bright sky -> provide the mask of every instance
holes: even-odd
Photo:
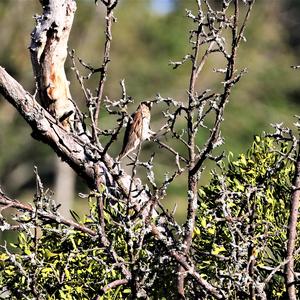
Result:
[[[162,14],[166,14],[170,12],[172,10],[173,6],[173,0],[152,0],[152,4],[151,5],[153,10],[157,13]]]

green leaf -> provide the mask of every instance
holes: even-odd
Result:
[[[215,234],[215,227],[209,227],[207,230],[208,234],[212,235]]]
[[[206,218],[204,216],[201,220],[201,226],[204,228],[208,227],[207,226]]]
[[[255,136],[255,141],[258,143],[260,143],[261,139],[259,136]]]
[[[3,271],[5,272],[5,273],[10,276],[15,274],[15,272],[9,269],[7,269]]]
[[[70,272],[66,267],[64,270],[65,276],[66,274],[66,279],[69,280],[71,279]]]
[[[213,244],[213,249],[211,253],[213,254],[211,255],[217,255],[221,252],[222,252],[226,251],[225,247],[222,245]]]
[[[27,255],[31,255],[32,252],[27,248],[24,250],[25,255],[26,254]]]
[[[195,226],[193,232],[194,235],[200,235],[201,231],[200,231],[199,227]]]
[[[247,164],[247,162],[244,154],[241,154],[240,156],[240,160],[243,165],[246,166]]]
[[[49,249],[46,249],[44,250],[46,258],[49,258],[57,256],[59,254],[51,252]]]

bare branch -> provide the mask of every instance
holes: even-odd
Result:
[[[63,224],[69,227],[90,235],[92,236],[96,236],[97,234],[96,232],[85,226],[72,221],[60,216],[45,211],[41,209],[37,209],[37,210],[33,207],[31,205],[22,203],[16,200],[14,200],[10,198],[1,192],[0,193],[0,205],[5,205],[8,207],[6,208],[11,207],[32,213],[33,214],[37,214],[38,217],[42,220],[50,220],[55,222],[59,224]]]
[[[125,279],[119,279],[117,280],[116,280],[108,284],[102,289],[103,293],[105,293],[109,290],[117,287],[121,285],[125,285],[128,284],[129,280]],[[100,297],[99,298],[100,300]]]
[[[288,299],[293,300],[297,300],[297,294],[295,285],[294,264],[294,257],[295,247],[297,235],[297,221],[298,219],[300,199],[300,151],[298,147],[297,160],[295,164],[295,172],[293,182],[293,188],[291,198],[291,205],[289,218],[288,231],[287,257],[288,261],[286,265],[286,289],[288,293]]]
[[[103,95],[104,86],[107,76],[108,65],[110,61],[110,52],[112,37],[112,25],[115,20],[113,13],[113,11],[119,0],[115,0],[112,4],[111,1],[105,2],[103,2],[106,7],[106,17],[105,38],[106,36],[105,42],[103,60],[101,68],[100,77],[98,85],[98,87],[96,99],[96,108],[94,116],[94,119],[97,125],[98,120],[101,106],[101,103]],[[96,138],[96,132],[94,132],[94,138]]]

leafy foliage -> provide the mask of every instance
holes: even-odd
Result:
[[[39,238],[27,231],[18,233],[18,243],[10,245],[15,249],[15,254],[11,255],[8,251],[1,255],[2,266],[4,267],[1,273],[2,283],[11,292],[10,299],[17,299],[24,297],[31,299],[35,296],[33,290],[39,295],[44,295],[45,299],[91,299],[97,295],[103,286],[112,281],[121,278],[120,266],[115,263],[114,259],[105,249],[99,240],[92,237],[87,234],[69,228],[56,222],[51,222],[40,227],[41,231]],[[124,241],[124,232],[117,226],[109,226],[111,219],[107,212],[106,217],[109,239],[111,239],[115,249],[120,250],[119,255],[126,258],[126,245]],[[97,218],[95,202],[91,202],[91,212],[90,216],[86,216],[82,223],[91,229],[97,230]],[[124,287],[107,292],[105,299],[122,299],[130,290]]]
[[[290,147],[287,142],[277,142],[275,138],[261,138],[257,136],[251,148],[246,155],[240,155],[238,160],[232,161],[230,154],[228,166],[222,165],[220,174],[213,172],[211,184],[199,190],[200,200],[196,233],[194,238],[195,258],[198,263],[198,267],[206,277],[212,278],[226,289],[231,299],[240,299],[248,295],[249,287],[255,283],[255,289],[263,288],[267,291],[268,299],[281,299],[285,291],[282,273],[278,272],[266,282],[267,275],[282,262],[285,256],[285,247],[291,192],[291,181],[294,171],[294,165],[289,157]],[[282,267],[278,271],[282,271]]]
[[[220,163],[221,172],[213,172],[210,184],[199,189],[199,207],[197,213],[197,225],[194,231],[192,257],[201,276],[223,289],[230,299],[242,299],[249,296],[249,290],[253,287],[256,291],[260,289],[265,291],[268,298],[281,299],[285,292],[282,270],[284,266],[286,235],[290,201],[291,181],[294,171],[290,145],[270,137],[262,138],[257,136],[247,154],[241,154],[237,160],[232,160],[232,154],[228,158],[228,164]],[[124,277],[121,266],[128,266],[140,279],[141,285],[139,297],[150,296],[156,299],[175,297],[175,283],[173,273],[175,262],[168,254],[166,245],[150,232],[144,235],[143,248],[139,250],[139,233],[146,229],[138,222],[133,231],[125,226],[126,215],[125,206],[119,203],[112,205],[107,203],[104,213],[107,239],[115,253],[109,252],[100,239],[55,222],[48,222],[42,226],[38,239],[27,223],[24,223],[24,231],[19,233],[18,243],[12,245],[13,252],[6,249],[1,255],[2,270],[0,274],[1,285],[8,291],[10,299],[18,299],[25,296],[29,299],[35,296],[34,291],[39,295],[44,295],[44,299],[92,299],[98,295],[102,299],[129,299],[133,287],[129,283],[112,289],[104,290],[108,284]],[[96,232],[100,230],[96,201],[90,196],[90,214],[79,222]],[[187,296],[191,299],[195,297],[208,297],[191,279],[187,285]],[[164,220],[161,214],[156,221],[157,226],[163,226]],[[173,231],[176,240],[176,228],[171,228],[169,223],[163,230]],[[135,261],[134,265],[129,266],[127,261]],[[26,221],[26,216],[21,217]]]
[[[135,271],[136,276],[140,276],[143,286],[139,296],[152,294],[156,298],[163,299],[163,295],[170,294],[174,296],[172,289],[174,282],[172,271],[176,263],[167,256],[166,249],[149,234],[144,237],[144,249],[138,249],[139,239],[139,232],[146,229],[138,225],[134,227],[135,232],[131,232],[124,224],[126,210],[124,205],[107,203],[104,214],[106,230],[105,235],[110,244],[108,248],[96,234],[103,235],[100,231],[97,202],[93,197],[89,195],[90,214],[82,220],[77,220],[81,224],[95,232],[95,236],[73,229],[59,223],[59,215],[57,221],[51,222],[39,220],[40,231],[37,236],[37,232],[33,229],[35,220],[27,213],[18,218],[18,222],[22,222],[23,231],[18,233],[18,243],[10,243],[10,247],[2,246],[3,251],[0,256],[1,263],[0,282],[2,296],[11,299],[33,299],[38,296],[42,299],[93,299],[98,296],[98,299],[127,299],[131,293],[131,286],[126,284],[118,286],[114,289],[106,288],[110,283],[124,278],[123,265]],[[128,261],[133,260],[134,255],[135,266],[128,265]],[[78,218],[77,214],[73,212],[73,217]]]

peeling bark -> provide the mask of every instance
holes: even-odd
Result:
[[[75,107],[73,103],[69,88],[69,83],[66,76],[64,66],[67,55],[67,44],[73,21],[74,16],[76,9],[76,4],[74,0],[43,0],[41,2],[43,9],[43,14],[36,17],[36,25],[31,35],[31,40],[30,49],[32,65],[38,86],[39,97],[42,105],[49,113],[62,123],[65,128],[69,129],[73,124],[75,111]]]

